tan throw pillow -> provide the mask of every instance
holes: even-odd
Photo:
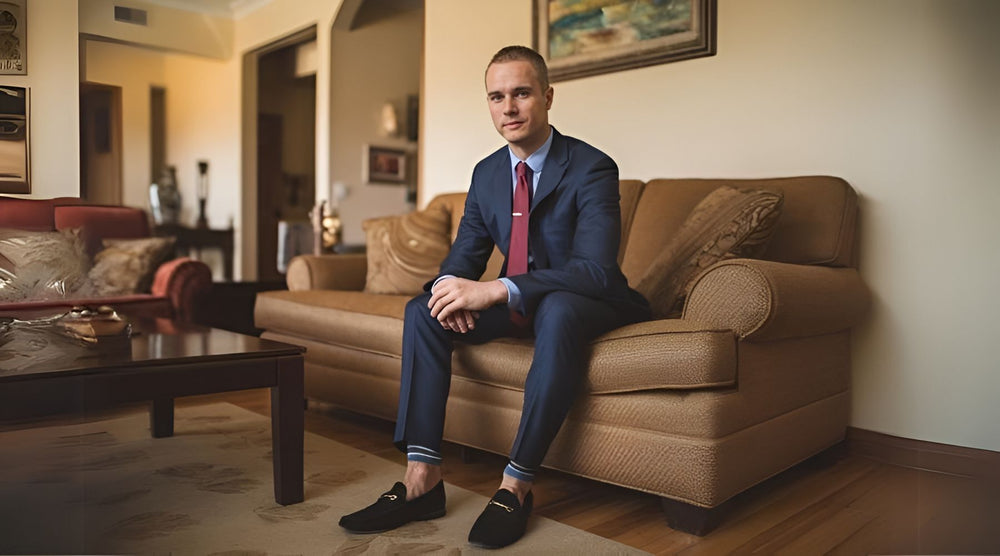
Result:
[[[155,275],[156,269],[173,255],[175,237],[151,237],[136,239],[106,239],[102,242],[104,249],[95,255],[94,265],[89,274],[96,295],[101,296],[124,295],[149,292]]]
[[[696,206],[676,233],[638,281],[635,288],[649,300],[654,318],[674,318],[680,315],[689,290],[702,271],[722,260],[733,258],[755,258],[762,255],[773,233],[783,202],[783,196],[780,192],[738,189],[730,186],[723,186],[713,191]]]
[[[380,294],[420,294],[423,290],[423,285],[437,275],[440,265],[450,250],[450,216],[442,207],[438,206],[400,216],[364,220],[362,226],[366,233],[367,245],[367,277],[364,292]]]
[[[80,297],[90,294],[87,276],[89,261],[77,228],[60,231],[30,231],[11,229],[0,229],[0,302],[11,302],[34,301]]]

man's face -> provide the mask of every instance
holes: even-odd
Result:
[[[553,97],[553,89],[549,87],[543,91],[533,66],[527,61],[509,61],[490,65],[486,73],[486,86],[488,103],[494,124],[498,131],[510,145],[515,154],[523,159],[542,146],[548,137],[549,129],[547,113],[551,105]]]

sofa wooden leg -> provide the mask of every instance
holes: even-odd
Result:
[[[661,502],[666,518],[669,527],[682,532],[699,536],[706,535],[718,526],[721,521],[722,513],[721,508],[704,508],[667,498],[661,497]]]

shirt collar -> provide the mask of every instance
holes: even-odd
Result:
[[[524,161],[532,171],[534,175],[539,174],[542,170],[553,140],[554,134],[550,125],[550,132],[547,139],[543,145],[533,153],[527,157]],[[508,148],[512,172],[513,172],[518,162],[522,161]]]

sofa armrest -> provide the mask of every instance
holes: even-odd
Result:
[[[195,319],[197,307],[202,296],[208,292],[212,284],[212,274],[210,269],[205,263],[186,257],[182,257],[167,262],[158,267],[154,279],[152,290],[153,295],[169,298],[173,310],[174,318],[183,321],[191,321]]]
[[[286,279],[289,290],[343,290],[360,291],[364,289],[367,270],[367,256],[363,254],[333,254],[329,255],[303,255],[294,257],[289,264]]]
[[[729,328],[742,339],[760,341],[821,335],[851,328],[865,316],[870,304],[870,294],[856,269],[800,265],[748,259],[734,259],[718,263],[707,270],[697,279],[685,305],[683,318]]]

